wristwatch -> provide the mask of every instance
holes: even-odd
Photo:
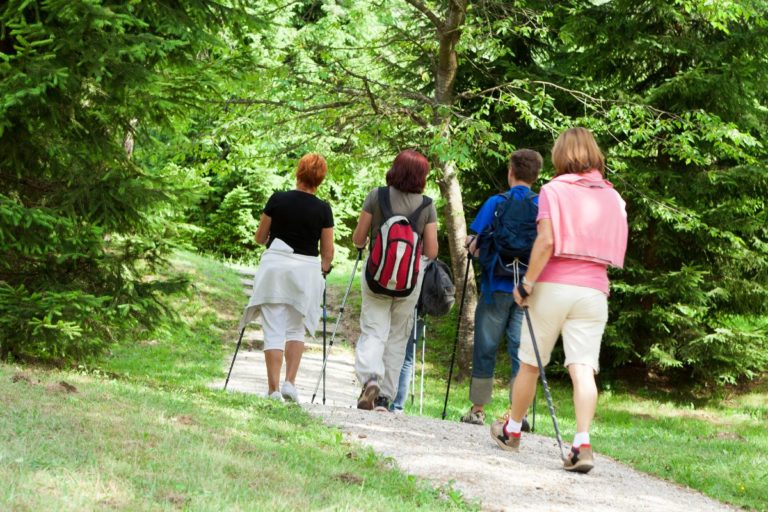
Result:
[[[531,281],[529,280],[524,276],[522,280],[522,283],[527,286],[529,286],[532,288],[534,287],[535,283],[535,281]]]

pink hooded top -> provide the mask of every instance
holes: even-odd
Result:
[[[566,174],[557,176],[541,188],[538,219],[551,218],[554,241],[554,252],[537,281],[587,286],[608,293],[609,289],[607,266],[623,267],[628,235],[628,228],[624,201],[609,182],[603,178],[599,171],[595,170],[580,174]]]

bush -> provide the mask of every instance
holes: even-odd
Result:
[[[218,209],[211,217],[202,234],[198,236],[196,241],[199,248],[207,252],[237,259],[249,259],[258,255],[260,246],[255,242],[254,236],[259,223],[253,215],[254,203],[245,187],[237,186],[227,194]]]

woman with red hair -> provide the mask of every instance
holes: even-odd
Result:
[[[264,350],[268,380],[267,397],[279,400],[286,399],[299,402],[295,382],[304,348],[304,329],[314,332],[319,322],[324,284],[323,276],[330,271],[333,257],[333,217],[330,205],[316,197],[316,193],[327,172],[327,164],[321,155],[310,153],[301,158],[296,173],[296,186],[294,190],[274,193],[266,203],[255,237],[258,243],[267,245],[254,280],[253,293],[241,322],[241,327],[260,315],[264,338]],[[283,358],[286,363],[285,381],[280,387],[280,376]]]
[[[396,396],[400,371],[404,361],[406,347],[412,327],[414,309],[420,293],[425,261],[417,261],[419,268],[417,276],[407,275],[408,280],[411,284],[410,291],[397,292],[400,296],[390,295],[373,281],[362,279],[362,304],[360,320],[361,334],[356,346],[355,374],[364,386],[356,407],[368,410],[389,411],[389,402]],[[409,217],[410,225],[418,240],[415,255],[421,249],[421,259],[435,259],[438,253],[437,228],[437,214],[433,201],[422,194],[429,169],[429,163],[423,155],[413,150],[405,150],[398,154],[386,176],[387,186],[372,190],[366,198],[353,235],[353,243],[361,250],[369,240],[369,234],[378,235],[383,224],[387,226],[395,216]],[[369,269],[372,256],[369,254]]]

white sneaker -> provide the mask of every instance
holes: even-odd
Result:
[[[288,381],[286,381],[282,384],[281,391],[282,398],[298,403],[299,399],[297,391],[294,385]]]
[[[271,393],[266,392],[265,397],[270,399],[279,401],[280,402],[284,402],[283,397],[279,391],[276,391]]]

